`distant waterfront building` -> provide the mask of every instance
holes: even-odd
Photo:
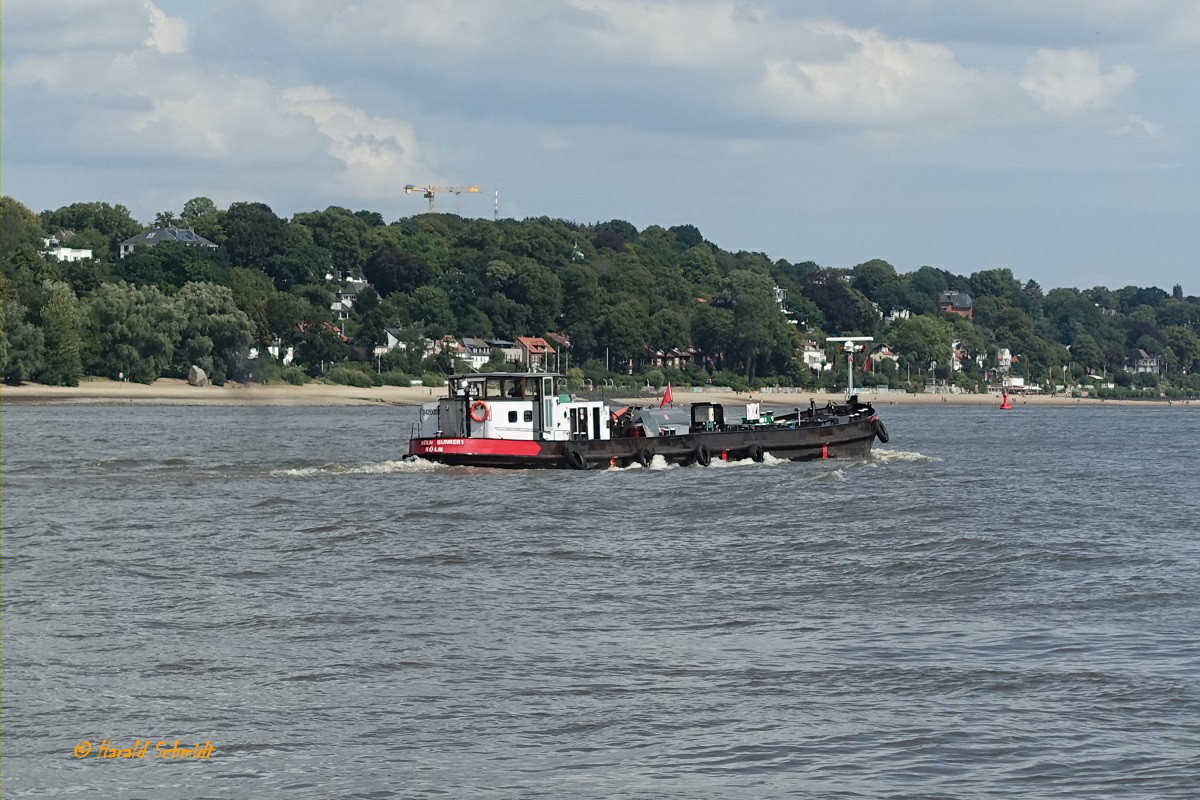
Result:
[[[218,245],[197,234],[191,229],[183,229],[170,226],[163,228],[154,228],[146,230],[120,243],[120,258],[133,253],[138,246],[151,247],[164,242],[172,241],[188,245],[212,249],[216,249]]]

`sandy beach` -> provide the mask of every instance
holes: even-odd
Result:
[[[267,406],[330,406],[385,405],[413,406],[433,401],[444,394],[444,388],[382,386],[363,388],[315,383],[293,386],[289,384],[249,385],[230,383],[224,386],[194,387],[180,379],[160,379],[149,385],[100,379],[85,380],[77,387],[53,387],[33,383],[0,387],[0,404],[115,404]],[[733,406],[759,400],[765,407],[807,406],[810,397],[820,405],[841,400],[842,396],[809,391],[789,392],[696,392],[674,388],[673,400],[678,406],[705,400]],[[999,406],[1000,398],[985,394],[939,394],[875,393],[865,389],[860,396],[880,408],[897,405]],[[1012,397],[1013,406],[1076,406],[1115,405],[1193,407],[1189,401],[1145,400],[1105,400],[1059,396]],[[611,398],[614,405],[655,403],[661,395],[647,393]]]

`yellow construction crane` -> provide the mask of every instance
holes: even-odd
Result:
[[[428,201],[428,211],[432,213],[435,209],[435,198],[437,193],[452,193],[459,196],[463,193],[481,193],[482,190],[476,186],[438,186],[434,185],[420,186],[409,184],[404,187],[406,194],[416,192],[420,192]]]

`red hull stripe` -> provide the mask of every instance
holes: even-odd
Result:
[[[444,454],[502,455],[523,456],[537,456],[541,450],[540,443],[529,440],[507,440],[484,438],[427,438],[411,440],[409,454],[418,456]]]

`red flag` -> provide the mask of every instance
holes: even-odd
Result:
[[[872,367],[872,360],[870,355],[868,354],[865,360],[863,367],[864,371],[871,371]]]
[[[672,397],[672,393],[671,386],[670,382],[668,382],[661,402],[660,407],[664,407],[669,404],[673,403]]]

